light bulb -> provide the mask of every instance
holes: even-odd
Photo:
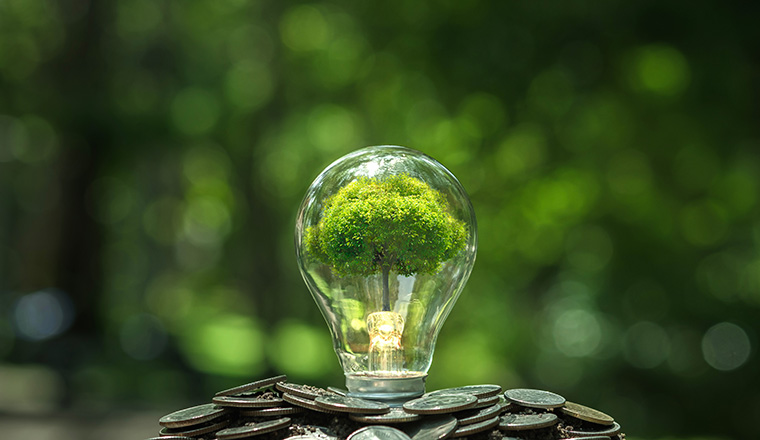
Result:
[[[345,374],[348,395],[391,402],[400,402],[422,395],[438,334],[470,275],[475,259],[477,244],[476,220],[469,198],[459,181],[440,163],[420,152],[399,146],[376,146],[361,149],[342,157],[327,167],[308,188],[298,213],[296,224],[296,253],[301,274],[329,326],[335,350]]]

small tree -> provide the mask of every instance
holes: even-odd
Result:
[[[348,184],[325,202],[321,219],[317,225],[306,230],[306,250],[320,261],[331,266],[338,276],[364,276],[381,273],[383,285],[383,310],[390,311],[389,278],[391,271],[406,276],[418,273],[427,274],[438,272],[441,263],[449,259],[463,249],[466,243],[467,229],[464,223],[450,215],[451,208],[443,195],[422,181],[407,175],[397,175],[383,178],[360,178]]]

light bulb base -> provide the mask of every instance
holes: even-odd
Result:
[[[392,406],[399,406],[409,400],[422,396],[425,391],[425,381],[428,374],[420,372],[401,372],[389,374],[375,374],[367,372],[363,373],[346,373],[346,386],[349,392],[348,396],[372,400],[382,401]]]

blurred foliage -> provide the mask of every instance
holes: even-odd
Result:
[[[297,272],[293,248],[293,219],[303,192],[322,168],[343,154],[366,145],[399,144],[422,150],[447,165],[469,191],[479,219],[480,252],[471,280],[441,334],[429,381],[429,388],[484,382],[547,388],[614,415],[633,437],[755,437],[760,408],[758,341],[760,302],[760,138],[758,102],[760,34],[756,4],[676,1],[418,1],[356,2],[87,0],[0,0],[0,365],[1,411],[16,412],[123,405],[162,407],[205,399],[214,391],[275,372],[322,386],[343,384],[325,325]]]

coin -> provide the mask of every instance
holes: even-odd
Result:
[[[496,404],[500,401],[501,396],[498,395],[484,398],[478,398],[478,399],[474,408],[482,408],[490,406]]]
[[[260,380],[221,391],[217,392],[214,396],[232,396],[247,393],[272,386],[279,382],[283,382],[287,380],[287,375],[280,375]]]
[[[342,412],[369,414],[381,414],[386,413],[391,409],[388,405],[384,403],[357,398],[340,396],[336,394],[318,396],[314,401],[321,407],[331,410]]]
[[[318,405],[315,401],[297,396],[285,392],[282,396],[283,400],[291,404],[308,409],[313,411],[331,414],[337,414],[340,412],[336,411],[327,409]]]
[[[546,409],[560,407],[565,403],[565,398],[557,394],[548,391],[531,389],[511,389],[504,392],[505,397],[512,402],[518,405],[525,407]]]
[[[465,412],[453,414],[458,420],[458,426],[466,425],[480,422],[491,418],[497,416],[501,413],[501,407],[498,403],[489,407],[478,409],[473,409]]]
[[[392,407],[388,413],[378,415],[356,414],[350,414],[349,418],[354,421],[362,423],[375,424],[391,424],[404,423],[416,421],[421,419],[422,415],[408,413],[403,408],[397,407]]]
[[[490,429],[496,426],[501,422],[499,416],[495,416],[489,419],[475,423],[458,427],[451,436],[454,438],[463,437],[482,432]]]
[[[347,396],[349,394],[347,390],[340,388],[330,386],[326,388],[329,391],[340,395]]]
[[[172,429],[197,425],[213,420],[226,414],[226,410],[213,404],[204,404],[183,409],[164,416],[159,419],[159,424],[164,427]]]
[[[431,415],[434,414],[445,414],[471,408],[477,403],[477,398],[470,394],[442,394],[438,395],[431,395],[408,401],[403,404],[403,408],[408,412],[415,414]]]
[[[330,392],[324,389],[308,385],[297,384],[288,382],[279,382],[274,386],[280,391],[284,393],[286,392],[297,396],[313,400],[318,396],[330,394]]]
[[[236,396],[215,396],[212,400],[213,403],[226,407],[249,408],[268,408],[281,406],[283,402],[283,399],[276,397],[268,398]]]
[[[238,412],[240,416],[247,417],[277,417],[301,413],[305,411],[305,409],[301,407],[293,406],[284,406],[282,407],[267,408],[252,410],[241,410]]]
[[[250,437],[267,433],[287,427],[291,424],[291,419],[286,417],[278,419],[272,420],[236,427],[228,428],[215,433],[218,440],[230,440]]]
[[[581,437],[576,437],[564,439],[562,440],[611,440],[611,436],[597,435],[591,435],[593,436]]]
[[[552,413],[530,414],[510,414],[501,415],[499,426],[499,429],[507,431],[519,431],[539,429],[552,426],[558,422],[558,417]]]
[[[572,402],[566,402],[561,411],[566,415],[582,420],[603,425],[611,425],[614,423],[614,419],[610,416],[600,411]]]
[[[426,417],[416,423],[399,426],[401,429],[414,440],[441,440],[447,438],[457,427],[457,419],[450,415],[443,415],[435,417]]]
[[[225,420],[208,422],[204,424],[188,427],[170,429],[172,428],[163,427],[159,432],[159,435],[163,437],[165,436],[178,435],[192,437],[196,437],[215,432],[220,430],[229,425],[229,419],[223,419]]]
[[[497,395],[502,391],[502,387],[498,385],[488,384],[484,384],[482,385],[472,385],[438,390],[427,393],[427,395],[454,394],[470,394],[480,399]]]
[[[591,431],[587,430],[567,430],[565,431],[567,435],[579,437],[600,436],[610,436],[615,435],[619,433],[621,428],[617,422],[613,422],[611,426],[605,429],[601,430],[595,430]]]
[[[195,440],[191,437],[181,436],[168,435],[167,436],[153,437],[145,440]]]
[[[367,426],[357,430],[348,436],[346,440],[411,440],[407,434],[395,428],[386,426]]]

